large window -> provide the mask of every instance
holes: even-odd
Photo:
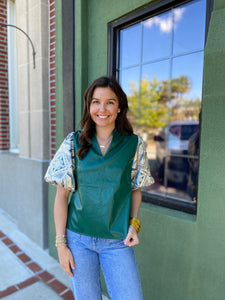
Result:
[[[208,24],[208,19],[211,1],[204,0],[180,1],[169,1],[159,1],[159,2],[134,14],[116,21],[109,26],[110,33],[109,72],[117,77],[121,85],[128,96],[129,106],[129,118],[134,128],[135,132],[142,136],[146,143],[151,172],[155,180],[155,184],[148,188],[143,188],[144,200],[193,213],[196,211],[200,141],[201,113],[204,49]]]

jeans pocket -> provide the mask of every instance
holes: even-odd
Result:
[[[81,234],[76,233],[68,229],[66,229],[66,234],[67,242],[68,246],[71,246],[75,244],[79,241],[80,241],[81,237]]]
[[[105,239],[105,244],[107,248],[117,249],[121,249],[119,248],[123,249],[128,247],[129,246],[125,245],[123,240],[121,239]]]

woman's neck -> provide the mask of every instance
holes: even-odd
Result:
[[[115,127],[109,128],[100,127],[96,127],[96,134],[97,138],[99,138],[101,140],[108,140],[112,134],[113,131]]]

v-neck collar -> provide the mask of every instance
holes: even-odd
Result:
[[[100,147],[97,140],[97,136],[95,135],[97,135],[96,130],[93,138],[93,142],[92,146],[97,153],[104,158],[111,150],[113,146],[115,143],[115,138],[118,134],[119,133],[117,129],[115,127],[112,132],[112,139],[104,155],[102,153],[100,149]]]

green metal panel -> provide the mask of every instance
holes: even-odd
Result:
[[[223,0],[216,0],[215,3],[214,7],[215,11],[217,9],[225,8],[225,1]]]
[[[87,61],[88,53],[88,37],[87,39],[88,21],[87,8],[88,0],[75,0],[75,107],[75,124],[76,128],[77,128],[81,118],[83,104],[83,94],[87,87],[88,69],[88,59]]]
[[[144,299],[163,300],[223,300],[225,293],[225,237],[224,233],[225,223],[225,186],[224,182],[225,174],[225,90],[225,38],[225,6],[223,0],[215,0],[214,5],[215,9],[212,15],[205,52],[202,124],[199,182],[198,209],[197,217],[180,212],[143,203],[140,212],[140,218],[143,224],[140,236],[141,243],[135,249],[143,287]],[[137,0],[114,1],[106,0],[91,0],[87,1],[75,0],[75,36],[76,45],[75,49],[76,119],[81,118],[82,96],[87,84],[97,77],[107,73],[108,35],[108,23],[143,6],[151,3],[151,1]],[[57,139],[61,139],[60,115],[57,115]],[[56,78],[58,87],[56,92],[60,94],[63,88],[59,74]],[[60,68],[60,52],[58,52],[57,61],[58,72]],[[60,30],[58,28],[57,33],[57,43],[60,43]],[[60,109],[60,102],[57,95],[57,104]],[[55,7],[60,11],[60,4]]]

